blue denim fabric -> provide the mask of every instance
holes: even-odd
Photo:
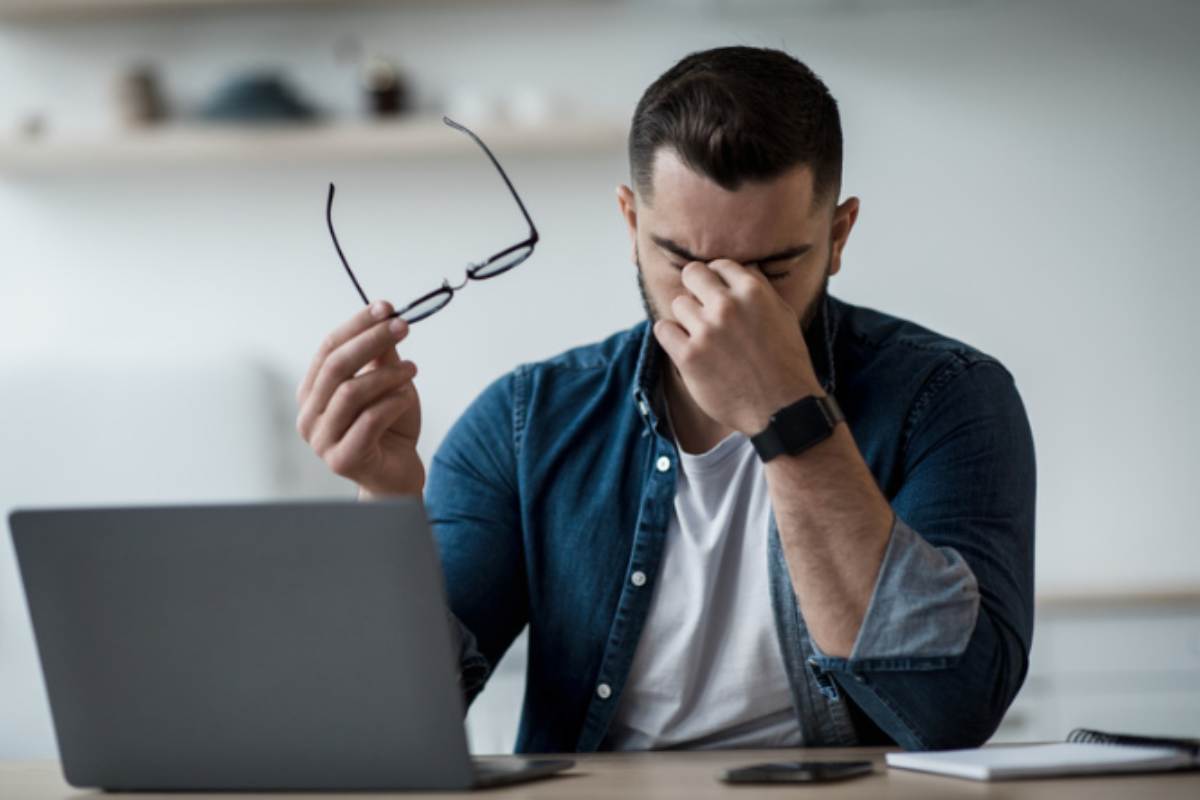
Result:
[[[798,722],[808,747],[895,742],[909,750],[976,745],[990,737],[1024,679],[1032,634],[1035,461],[1031,430],[1012,376],[996,359],[918,325],[826,295],[806,337],[818,377],[842,408],[860,451],[895,513],[890,540],[863,625],[848,659],[827,657],[811,642],[797,603],[773,519],[769,531],[770,587],[746,587],[746,591],[769,590]],[[673,505],[677,452],[653,400],[663,356],[645,322],[597,344],[576,349],[541,363],[521,366],[488,387],[452,428],[431,463],[425,499],[443,562],[451,610],[461,625],[463,684],[469,702],[482,689],[487,673],[527,624],[530,630],[527,686],[517,743],[518,752],[591,751],[600,747],[626,680],[648,609]],[[636,570],[649,578],[641,587],[629,579]]]

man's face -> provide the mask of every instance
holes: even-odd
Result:
[[[688,262],[729,259],[761,272],[808,329],[830,276],[839,270],[841,252],[858,211],[858,199],[851,198],[836,208],[833,198],[814,199],[812,170],[802,165],[764,183],[745,183],[733,193],[687,167],[673,149],[659,149],[654,165],[652,194],[649,204],[625,185],[618,190],[618,200],[631,235],[640,291],[650,320],[673,319],[671,301],[686,292],[679,273]]]

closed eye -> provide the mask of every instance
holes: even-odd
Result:
[[[759,264],[747,264],[748,268],[759,269],[768,280],[774,281],[778,281],[787,277],[791,274],[789,270],[773,270],[764,268]]]

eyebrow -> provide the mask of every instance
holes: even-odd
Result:
[[[767,264],[797,257],[806,253],[813,248],[811,244],[802,244],[793,246],[778,252],[756,259],[748,259],[740,263],[749,264]],[[715,259],[704,258],[693,254],[679,244],[668,238],[652,234],[651,239],[659,247],[675,255],[688,261],[698,261],[707,263]]]

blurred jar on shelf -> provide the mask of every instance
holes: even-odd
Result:
[[[118,76],[116,83],[116,96],[119,116],[123,124],[132,128],[141,128],[153,126],[161,123],[168,118],[168,110],[161,87],[158,71],[153,65],[143,63],[129,67]]]

